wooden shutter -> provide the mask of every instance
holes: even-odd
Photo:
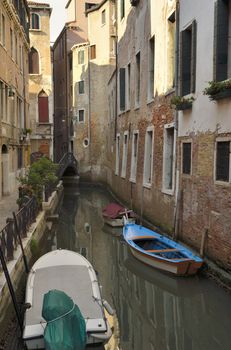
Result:
[[[120,68],[120,85],[119,83],[120,89],[120,109],[121,111],[125,110],[125,68]]]
[[[191,29],[187,29],[181,32],[181,92],[182,96],[189,94],[191,91],[191,64],[192,44],[192,34]]]
[[[229,8],[227,0],[217,0],[215,5],[214,34],[214,80],[218,81],[222,81],[227,79],[228,59],[228,39],[229,17]]]
[[[49,114],[48,101],[48,97],[46,96],[40,96],[38,97],[38,101],[39,119],[39,123],[45,123],[49,122]]]
[[[192,45],[191,62],[191,86],[190,88],[191,92],[195,92],[196,82],[196,63],[197,45],[197,22],[194,20],[192,24]]]

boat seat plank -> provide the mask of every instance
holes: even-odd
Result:
[[[144,235],[142,236],[132,236],[131,239],[134,240],[151,239],[155,239],[158,237],[147,235],[146,236]]]
[[[157,250],[159,249],[155,250],[144,250],[147,252],[151,252],[158,253],[162,252],[160,253],[165,252],[163,253],[167,252],[165,253],[170,252],[176,252],[181,251],[179,249],[171,248],[172,249],[169,248],[167,249],[161,249]]]

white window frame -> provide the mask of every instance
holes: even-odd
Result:
[[[231,136],[223,137],[219,136],[221,137],[217,137],[215,141],[215,145],[214,160],[214,173],[213,175],[214,179],[214,183],[218,185],[229,186],[231,185]],[[229,163],[229,181],[226,181],[216,180],[216,169],[217,151],[217,143],[219,142],[230,142],[230,146]]]
[[[154,126],[151,126],[146,129],[145,140],[144,160],[143,175],[143,187],[150,188],[151,188],[152,181],[153,177],[153,167],[154,145]],[[149,154],[147,153],[148,151],[147,146],[148,148],[148,136],[151,131],[152,133],[152,137],[151,150],[151,154],[150,173],[150,181],[148,182],[146,178],[146,172],[145,172],[147,165]]]
[[[163,156],[163,165],[162,184],[162,192],[166,194],[172,195],[174,194],[175,184],[175,172],[176,152],[176,134],[175,123],[164,124],[164,134],[163,141],[164,139]],[[168,148],[167,143],[167,130],[170,129],[174,129],[173,138],[173,147],[172,151],[173,155],[172,164],[172,188],[166,188],[165,183],[166,173],[167,169],[166,164],[168,158],[167,157],[167,152]]]
[[[124,139],[123,144],[123,154],[122,161],[121,176],[122,178],[126,178],[127,168],[127,163],[128,151],[128,147],[129,133],[130,132],[126,131],[124,133],[123,141]],[[126,144],[125,142],[126,139]]]
[[[153,101],[154,100],[155,88],[155,35],[154,35],[149,39],[148,46],[148,91],[147,102],[149,103]],[[151,41],[152,39],[154,43],[153,52],[151,52],[151,49],[150,44],[151,46]],[[153,65],[151,68],[151,55],[153,55],[152,57],[153,61]],[[151,79],[151,73],[153,73],[152,82]],[[152,83],[152,87],[151,85]]]
[[[85,110],[84,108],[80,108],[79,110],[78,108],[78,123],[80,124],[84,124],[85,122]],[[84,112],[83,115],[84,119],[83,117],[84,120],[82,121],[79,120],[79,112],[82,111]]]
[[[6,18],[2,11],[0,13],[0,27],[1,25],[0,32],[0,41],[2,46],[5,47],[6,47]],[[3,25],[3,17],[4,19],[4,28]]]
[[[116,136],[116,152],[115,167],[115,175],[117,175],[118,177],[119,173],[119,169],[120,157],[120,135],[119,132]]]
[[[132,147],[131,162],[130,177],[129,181],[134,183],[136,182],[137,168],[138,156],[138,152],[139,146],[138,148],[139,142],[139,132],[138,130],[134,130],[133,132],[132,139]],[[134,144],[135,139],[135,135],[137,135],[137,141],[136,158],[135,155],[135,142]]]

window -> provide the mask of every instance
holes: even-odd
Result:
[[[140,100],[140,53],[141,52],[137,53],[136,58],[136,106],[139,106]]]
[[[85,5],[85,11],[89,10],[90,9],[96,5],[95,3],[90,3],[86,2]]]
[[[196,21],[193,21],[191,25],[183,31],[181,33],[181,49],[180,72],[180,79],[181,83],[180,87],[182,96],[186,95],[190,93],[195,92],[196,67]]]
[[[120,97],[120,111],[124,111],[125,109],[125,101],[126,97],[125,90],[125,68],[120,68],[119,75],[119,81]]]
[[[125,14],[125,0],[120,0],[120,19],[122,20],[124,18]]]
[[[36,49],[32,47],[30,52],[29,55],[29,74],[39,74],[39,57],[38,53]]]
[[[11,58],[13,58],[14,50],[14,38],[13,31],[10,27],[10,48]]]
[[[174,176],[174,162],[175,142],[175,136],[174,127],[172,126],[166,125],[164,129],[164,148],[163,153],[164,151],[163,158],[163,190],[173,190],[173,186],[174,186],[173,182]]]
[[[4,117],[4,85],[0,80],[0,118],[3,119]]]
[[[216,181],[219,181],[230,182],[230,157],[231,147],[230,149],[231,142],[229,141],[220,141],[216,143],[216,172],[215,177]]]
[[[133,133],[132,142],[132,147],[131,164],[131,168],[130,181],[135,182],[136,180],[137,165],[138,153],[138,131],[134,131]]]
[[[118,175],[119,173],[119,169],[120,153],[120,136],[121,135],[117,134],[116,139],[116,156],[115,171],[115,175]]]
[[[126,103],[127,109],[131,108],[130,107],[130,99],[131,89],[130,91],[131,85],[131,66],[132,65],[128,64],[127,69],[127,78],[126,87],[127,85],[126,98],[127,96]]]
[[[214,35],[214,80],[218,81],[222,81],[227,79],[229,74],[231,77],[231,66],[228,73],[229,53],[230,52],[229,47],[231,45],[229,41],[229,32],[231,28],[229,28],[230,8],[230,0],[220,0],[215,3],[215,12]]]
[[[123,153],[122,164],[121,177],[125,178],[126,176],[127,161],[128,145],[128,132],[125,132],[124,135]]]
[[[19,147],[17,148],[18,154],[18,169],[21,169],[23,166],[23,152],[21,147]]]
[[[155,56],[155,37],[152,37],[149,41],[149,72],[148,89],[148,98],[149,100],[153,99],[154,95],[154,74]]]
[[[40,18],[38,14],[34,13],[32,13],[31,16],[31,29],[39,30],[40,28]]]
[[[44,90],[43,90],[39,93],[38,98],[38,107],[39,119],[39,123],[48,123],[49,121],[49,110],[48,97]]]
[[[80,50],[79,52],[78,50],[78,64],[84,64],[84,50]]]
[[[191,142],[184,142],[182,145],[182,173],[190,175],[191,173]]]
[[[5,41],[6,39],[5,22],[5,17],[2,13],[1,18],[1,42],[4,47],[6,43]]]
[[[144,185],[151,185],[152,178],[152,174],[153,156],[153,127],[151,127],[147,129],[145,137],[145,145],[144,164],[144,176],[143,181]]]
[[[84,81],[80,81],[79,80],[78,85],[79,94],[84,94]]]
[[[96,45],[91,45],[90,48],[90,59],[95,59],[96,57]]]
[[[78,122],[80,123],[84,123],[85,119],[85,111],[82,109],[78,111]]]
[[[168,36],[167,59],[167,67],[168,71],[167,82],[167,87],[168,89],[174,87],[175,83],[175,44],[176,32],[176,28],[175,13],[174,11],[168,19]]]
[[[15,51],[14,55],[16,63],[18,64],[18,41],[16,33],[15,35],[15,49],[14,47]]]
[[[101,14],[101,23],[103,26],[106,22],[106,10],[103,10]]]

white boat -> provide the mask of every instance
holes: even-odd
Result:
[[[78,253],[66,250],[55,250],[44,255],[34,264],[28,277],[25,302],[28,307],[25,313],[23,339],[28,349],[45,349],[43,336],[46,325],[46,321],[42,317],[43,297],[49,291],[55,289],[62,291],[72,298],[73,302],[78,306],[86,322],[87,344],[102,343],[106,342],[112,335],[111,329],[104,312],[104,307],[110,311],[112,310],[108,305],[101,297],[100,287],[97,278],[96,274],[92,266],[87,259]]]

